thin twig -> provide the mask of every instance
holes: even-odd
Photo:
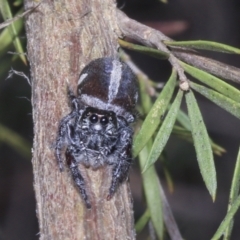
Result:
[[[4,28],[11,24],[20,18],[24,17],[24,16],[32,11],[38,7],[41,3],[38,4],[38,5],[28,10],[27,10],[21,14],[18,15],[12,18],[7,20],[0,24],[0,29]]]
[[[175,220],[172,212],[166,197],[162,187],[161,184],[159,184],[160,190],[163,206],[163,214],[165,225],[171,238],[171,240],[182,240],[183,238],[178,228],[177,224]]]
[[[155,30],[136,21],[127,17],[124,13],[119,10],[118,9],[117,14],[120,29],[124,35],[125,36],[130,38],[136,40],[144,45],[154,47],[160,50],[169,54],[169,60],[174,69],[177,71],[180,81],[180,87],[184,86],[185,87],[181,90],[188,90],[189,86],[188,81],[183,69],[180,65],[177,58],[171,52],[163,42],[167,40],[172,40],[166,36],[159,31]]]
[[[227,64],[205,57],[201,56],[195,52],[185,51],[173,48],[172,51],[176,57],[185,62],[200,69],[208,72],[218,77],[238,83],[240,83],[240,77],[239,79],[240,73],[240,69],[236,67]]]
[[[198,52],[190,48],[182,47],[171,47],[168,49],[166,45],[162,41],[172,41],[172,40],[159,31],[144,25],[132,19],[128,18],[125,14],[118,10],[117,15],[119,26],[124,36],[135,40],[143,44],[143,45],[153,47],[158,49],[169,54],[169,60],[173,67],[177,71],[180,81],[180,86],[183,90],[187,90],[189,87],[188,81],[184,73],[183,68],[179,65],[179,60],[182,60],[187,63],[212,74],[224,79],[230,80],[235,82],[240,83],[240,69],[220,62],[206,57],[200,56]]]

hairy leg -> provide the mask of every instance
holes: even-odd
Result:
[[[71,171],[72,177],[78,189],[85,204],[88,209],[92,208],[91,207],[91,204],[88,198],[88,196],[86,192],[86,187],[84,179],[81,174],[78,168],[76,160],[75,160],[73,155],[71,154],[69,150],[66,151],[66,156],[67,164],[68,164]]]

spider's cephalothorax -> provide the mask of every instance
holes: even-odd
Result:
[[[66,147],[66,161],[71,171],[73,179],[76,184],[87,207],[92,208],[85,187],[85,182],[78,168],[78,164],[81,163],[88,167],[95,169],[107,164],[112,166],[112,179],[107,198],[109,201],[115,192],[119,184],[127,178],[132,159],[131,151],[133,130],[129,125],[135,118],[135,106],[138,98],[137,87],[137,82],[135,76],[126,64],[116,59],[110,58],[100,58],[89,63],[82,71],[78,83],[78,96],[74,96],[71,90],[68,93],[72,108],[72,112],[62,119],[59,128],[56,144],[55,151],[61,172],[63,168],[62,150]]]

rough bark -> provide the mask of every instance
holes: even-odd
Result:
[[[72,181],[69,171],[66,167],[63,173],[59,171],[54,154],[54,147],[59,120],[70,111],[67,96],[67,84],[75,90],[80,71],[91,60],[99,57],[116,55],[117,46],[117,38],[120,33],[116,23],[116,8],[113,0],[80,0],[76,1],[62,0],[45,0],[26,18],[27,44],[28,57],[31,69],[33,118],[34,124],[34,133],[33,156],[32,160],[34,175],[34,184],[37,206],[37,214],[39,222],[41,240],[54,240],[105,239],[135,239],[135,234],[133,226],[133,215],[131,198],[128,183],[123,183],[111,201],[106,200],[112,172],[106,167],[96,171],[82,167],[81,170],[85,176],[92,205],[92,210],[87,210],[79,194]],[[26,10],[34,6],[35,1],[25,0],[25,6]]]

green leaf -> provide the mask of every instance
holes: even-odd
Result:
[[[235,167],[234,172],[234,173],[231,186],[230,196],[229,203],[231,207],[232,204],[236,199],[239,194],[240,186],[240,147],[238,153],[238,154]]]
[[[139,82],[139,90],[140,94],[141,104],[142,111],[144,115],[148,113],[150,110],[152,106],[152,101],[148,93],[147,94],[147,89],[146,82],[145,82],[139,77],[138,76]]]
[[[144,54],[160,59],[167,59],[169,58],[169,54],[154,48],[142,46],[137,44],[130,43],[120,39],[118,41],[120,46],[124,48],[136,51],[140,53]]]
[[[22,5],[23,4],[23,0],[15,0],[13,4],[13,6],[18,7]]]
[[[240,118],[240,103],[233,100],[221,94],[210,89],[195,83],[191,82],[190,81],[190,85],[193,89],[201,94],[216,104],[220,107],[231,113],[233,115],[238,118]]]
[[[7,127],[0,124],[0,142],[3,142],[9,145],[14,149],[20,154],[24,157],[29,158],[31,157],[31,150],[30,152],[31,147],[30,143],[22,137],[13,131],[7,128]]]
[[[177,116],[177,121],[184,127],[182,128],[178,126],[174,126],[173,131],[173,133],[186,140],[190,142],[192,142],[191,129],[191,124],[188,116],[180,109]],[[211,146],[214,153],[215,154],[219,156],[220,156],[227,151],[224,148],[217,144],[210,138]]]
[[[210,41],[198,40],[196,41],[177,41],[179,42],[171,41],[164,41],[164,43],[168,46],[187,47],[197,49],[207,50],[221,52],[235,54],[240,54],[240,49],[227,45],[215,42]]]
[[[205,125],[203,121],[202,116],[197,103],[194,95],[191,89],[186,95],[186,100],[188,112],[191,124],[192,131],[192,135],[197,156],[198,163],[200,168],[200,171],[206,186],[214,201],[215,200],[217,184],[216,176],[216,172],[214,162],[212,150],[208,134]]]
[[[17,52],[20,53],[19,57],[20,57],[23,62],[23,63],[27,65],[27,61],[25,55],[23,54],[24,52],[23,47],[19,38],[17,35],[17,27],[15,22],[13,22],[9,27],[9,31],[11,35],[12,33],[13,43]],[[1,0],[0,3],[0,7],[1,13],[5,21],[6,20],[12,18],[12,13],[9,4],[7,0]]]
[[[233,203],[230,210],[228,212],[224,219],[221,223],[219,227],[214,235],[211,239],[212,240],[217,240],[223,235],[230,223],[238,209],[239,209],[240,205],[240,197],[239,195]]]
[[[152,136],[159,125],[161,120],[161,118],[164,114],[167,108],[173,94],[173,93],[176,83],[177,76],[175,71],[173,71],[170,77],[170,78],[159,95],[153,106],[150,111],[142,125],[141,128],[135,137],[133,147],[134,156],[137,156],[138,154],[146,144]]]
[[[178,94],[173,103],[166,117],[163,122],[157,135],[155,139],[147,161],[143,171],[145,171],[158,159],[164,148],[169,138],[173,128],[177,115],[179,109],[181,104],[183,93],[183,91],[179,89]]]
[[[234,171],[234,173],[232,181],[230,193],[229,200],[228,211],[230,211],[233,203],[234,202],[236,201],[238,194],[239,196],[240,182],[240,147],[238,153],[238,154]],[[226,240],[230,239],[231,234],[233,225],[233,218],[229,223],[229,224],[224,234],[224,240]]]
[[[135,225],[136,232],[139,233],[141,232],[148,222],[150,218],[150,213],[148,209],[147,209],[141,217],[137,222]]]
[[[10,29],[9,31],[10,26],[9,26],[3,30],[0,35],[0,56],[1,56],[7,52],[9,48],[9,47],[13,41],[13,37],[11,33],[10,35]],[[16,30],[18,35],[23,28],[23,21],[21,20],[17,20],[15,23]]]
[[[191,124],[188,116],[180,109],[178,112],[177,119],[178,122],[187,130],[191,131]]]
[[[186,129],[175,125],[172,133],[180,138],[185,140],[191,143],[193,143],[193,139],[192,137],[191,130],[188,130]],[[222,147],[214,142],[211,138],[210,139],[209,137],[213,153],[219,156],[223,156],[221,155],[227,151]]]
[[[152,165],[149,169],[142,174],[144,191],[145,193],[147,204],[151,217],[152,222],[157,235],[159,239],[163,239],[163,229],[164,231],[163,224],[163,213],[161,196],[159,179],[155,169]],[[141,170],[145,166],[146,160],[147,159],[149,150],[148,149],[150,144],[149,144],[140,152],[139,157]]]
[[[185,71],[195,78],[219,92],[226,96],[227,97],[238,102],[240,102],[240,91],[234,87],[230,85],[218,78],[208,73],[197,68],[191,66],[182,62],[181,61],[181,66],[183,67]]]

